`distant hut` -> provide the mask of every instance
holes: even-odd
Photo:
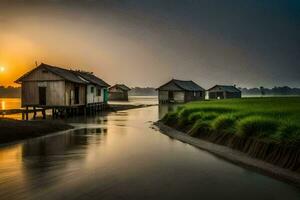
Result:
[[[85,106],[89,103],[105,103],[104,92],[95,93],[97,94],[92,97],[89,96],[90,94],[87,90],[92,87],[98,88],[104,91],[109,85],[102,80],[92,74],[76,71],[69,70],[57,67],[42,63],[37,67],[30,71],[25,74],[16,81],[16,83],[20,83],[22,87],[21,97],[22,107],[46,107],[44,108],[64,107]]]
[[[109,88],[109,100],[116,101],[128,101],[128,93],[131,89],[125,85],[123,84],[115,84],[115,85]]]
[[[172,80],[163,85],[158,88],[157,87],[159,102],[162,103],[183,103],[191,101],[202,100],[206,99],[205,98],[205,90],[194,82],[190,80],[189,81],[172,79]]]
[[[235,86],[221,85],[215,85],[215,86],[209,89],[208,92],[209,99],[222,99],[237,98],[241,98],[241,91],[237,88]]]

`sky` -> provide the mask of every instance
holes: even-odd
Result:
[[[93,72],[110,84],[124,83],[131,87],[138,86],[157,87],[173,78],[185,80],[193,80],[205,89],[217,84],[235,84],[241,87],[264,87],[283,86],[300,87],[300,0],[294,0],[187,0],[57,0],[0,0],[0,85],[15,85],[14,81],[21,75],[34,68],[36,62]]]

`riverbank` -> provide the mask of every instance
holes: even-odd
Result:
[[[268,98],[251,98],[233,99],[215,100],[191,102],[180,107],[176,112],[168,113],[163,120],[168,124],[176,124],[178,129],[186,131],[192,136],[197,137],[204,133],[229,134],[241,137],[250,137],[265,141],[287,145],[299,146],[300,142],[300,97],[272,97]]]
[[[23,121],[19,120],[4,118],[0,118],[0,144],[2,144],[14,142],[20,140],[43,136],[52,133],[65,130],[71,129],[73,128],[72,126],[67,124],[60,121],[48,120]]]
[[[255,98],[233,99],[204,101],[194,102],[183,105],[177,111],[168,113],[162,120],[163,123],[185,133],[190,136],[198,138],[217,144],[229,147],[247,154],[248,156],[259,159],[280,167],[285,168],[300,173],[300,150],[299,146],[300,142],[300,114],[300,97],[277,97],[275,98]]]
[[[162,133],[168,135],[168,136],[181,141],[187,143],[196,147],[214,154],[215,155],[236,164],[256,171],[293,184],[300,188],[300,174],[296,172],[276,166],[267,162],[257,159],[251,157],[247,154],[229,147],[212,143],[198,138],[192,137],[185,133],[166,125],[160,121],[159,121],[154,124]]]

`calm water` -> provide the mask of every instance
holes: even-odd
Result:
[[[158,102],[157,97],[151,96],[130,96],[129,99],[129,101],[113,101],[108,103],[113,104],[132,104],[136,105],[145,104],[158,104]],[[0,98],[0,110],[15,109],[20,109],[21,107],[21,99],[19,98]],[[11,115],[6,115],[0,116],[0,117],[4,117],[16,119],[20,120],[22,119],[22,115],[20,114],[15,114]],[[47,115],[51,115],[51,110],[47,110]],[[38,116],[42,117],[40,112],[38,112]],[[33,114],[29,114],[30,119],[32,116],[33,118]]]
[[[120,101],[113,101],[108,103],[115,104],[158,104],[157,97],[151,96],[130,96],[128,102]],[[13,109],[17,109],[21,108],[21,99],[19,98],[0,98],[0,110]]]
[[[81,129],[43,138],[30,140],[14,145],[0,148],[0,199],[44,199],[126,199],[210,199],[258,199],[269,200],[278,199],[299,200],[300,192],[297,188],[276,180],[269,178],[234,165],[189,145],[172,139],[151,128],[151,123],[157,120],[160,113],[169,109],[155,106],[146,108],[119,112],[97,117],[83,118],[75,118],[68,121]]]

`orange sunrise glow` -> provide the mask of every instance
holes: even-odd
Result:
[[[239,0],[232,1],[210,0],[0,0],[0,200],[74,200],[83,199],[96,200],[100,199],[179,200],[183,199],[280,200],[300,200],[300,0]]]

